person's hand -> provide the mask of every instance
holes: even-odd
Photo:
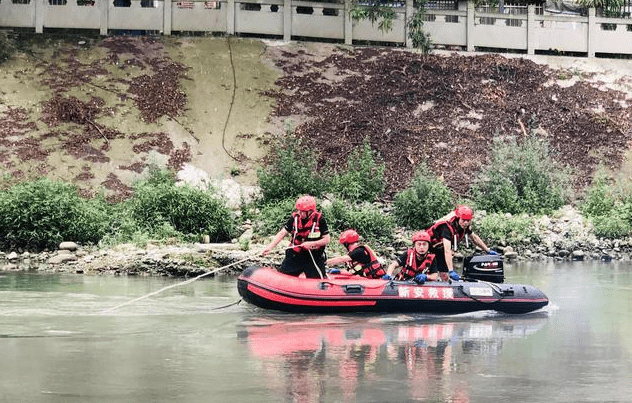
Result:
[[[269,247],[266,247],[262,252],[262,256],[264,256],[264,257],[268,255],[270,251]]]
[[[330,274],[339,274],[342,272],[338,269],[329,269],[328,272]]]
[[[382,279],[385,280],[390,280],[392,279],[390,275],[386,274],[382,276]]]
[[[427,279],[427,275],[422,273],[423,274],[418,274],[414,277],[414,281],[418,283],[419,284],[423,284]]]
[[[489,255],[499,255],[499,253],[495,251],[490,249],[488,252]]]
[[[459,281],[460,280],[460,276],[453,270],[449,272],[449,274],[450,278],[455,281]]]

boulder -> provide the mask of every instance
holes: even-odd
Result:
[[[59,248],[61,250],[66,250],[73,251],[77,250],[78,246],[75,242],[74,242],[65,241],[60,243]]]

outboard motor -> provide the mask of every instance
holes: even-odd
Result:
[[[466,279],[472,279],[496,283],[504,283],[504,269],[502,257],[499,255],[475,255],[464,259],[463,276]]]

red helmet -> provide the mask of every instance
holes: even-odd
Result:
[[[431,238],[429,234],[425,231],[419,231],[415,233],[414,233],[412,237],[412,240],[413,244],[418,241],[425,241],[429,243],[431,242]]]
[[[314,197],[312,196],[306,195],[297,199],[295,206],[297,210],[302,211],[315,211],[316,209],[316,201]]]
[[[349,229],[345,231],[340,235],[339,242],[342,244],[351,244],[359,241],[359,237],[358,233],[354,230],[353,229]]]
[[[471,220],[473,217],[473,210],[469,207],[465,205],[460,205],[462,206],[458,206],[455,210],[455,213],[456,217],[462,219],[467,220]]]

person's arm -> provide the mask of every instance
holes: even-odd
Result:
[[[309,241],[303,242],[303,243],[299,245],[304,249],[310,250],[323,248],[324,247],[328,245],[330,241],[330,234],[325,234],[321,239],[313,241]]]
[[[391,276],[392,278],[394,270],[399,266],[400,266],[399,262],[396,260],[389,265],[386,271],[387,275]]]
[[[475,245],[476,245],[480,248],[487,253],[489,253],[490,249],[487,246],[482,240],[479,236],[474,233],[470,233],[470,237]]]
[[[448,272],[452,271],[454,270],[453,265],[453,259],[451,246],[451,242],[449,239],[443,238],[442,242],[443,242],[444,255],[447,268],[448,268]]]
[[[327,266],[334,265],[338,265],[353,261],[349,255],[342,255],[344,256],[335,257],[331,258],[326,261]]]
[[[281,240],[289,233],[285,228],[282,228],[276,235],[270,244],[262,251],[262,255],[265,256],[275,247],[276,247]]]

